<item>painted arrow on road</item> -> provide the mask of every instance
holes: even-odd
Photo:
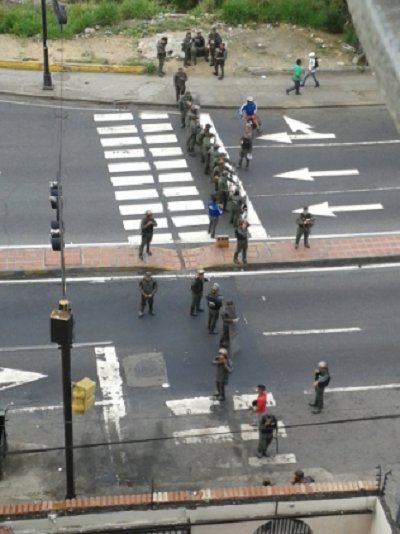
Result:
[[[284,119],[287,124],[293,133],[300,131],[304,133],[306,133],[311,132],[309,131],[313,129],[313,126],[307,124],[297,120],[291,118],[287,116],[284,116]]]
[[[38,373],[34,372],[8,368],[4,368],[0,367],[0,391],[11,388],[15,387],[41,379],[48,376]]]
[[[336,217],[335,212],[352,212],[361,211],[380,210],[384,209],[383,204],[361,204],[357,205],[335,206],[329,206],[328,202],[324,202],[322,203],[309,206],[309,212],[313,215]],[[304,210],[302,208],[291,211],[294,213],[300,213]]]
[[[293,134],[289,134],[286,132],[281,132],[273,134],[268,134],[257,137],[257,139],[273,141],[282,143],[291,144],[293,140],[304,140],[327,139],[331,139],[336,137],[335,134],[329,133],[320,133],[312,131],[313,127],[310,125],[286,116],[283,117]],[[295,132],[303,132],[299,134]]]
[[[306,181],[314,181],[315,177],[336,176],[342,176],[359,175],[359,171],[356,169],[334,170],[330,171],[310,171],[308,167],[295,170],[275,175],[273,176],[276,177],[288,179],[292,179]]]

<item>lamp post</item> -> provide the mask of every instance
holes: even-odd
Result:
[[[42,29],[43,53],[43,65],[44,69],[43,76],[43,90],[53,90],[52,80],[51,78],[51,74],[49,70],[48,50],[47,43],[47,27],[46,4],[46,0],[41,0]]]

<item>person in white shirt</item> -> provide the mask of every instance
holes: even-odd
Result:
[[[316,76],[316,70],[318,67],[318,60],[314,52],[310,52],[309,54],[309,58],[308,67],[306,70],[305,75],[300,85],[304,88],[306,80],[311,76],[313,79],[315,83],[315,87],[320,87],[320,84]]]

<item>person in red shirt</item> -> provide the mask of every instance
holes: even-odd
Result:
[[[253,426],[257,426],[262,416],[266,414],[267,400],[267,393],[265,385],[261,384],[257,386],[258,395],[256,399],[252,403],[252,408],[254,412],[255,417],[254,419]]]

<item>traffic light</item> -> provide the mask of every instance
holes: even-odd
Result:
[[[72,382],[72,413],[75,415],[82,415],[89,409],[93,406],[95,401],[95,397],[96,383],[92,380],[86,377],[78,382]]]
[[[62,246],[61,225],[62,224],[61,215],[62,192],[61,185],[57,182],[51,181],[49,185],[50,189],[50,194],[49,198],[51,207],[52,209],[56,210],[56,220],[51,220],[50,239],[51,245],[53,251],[61,251]]]

